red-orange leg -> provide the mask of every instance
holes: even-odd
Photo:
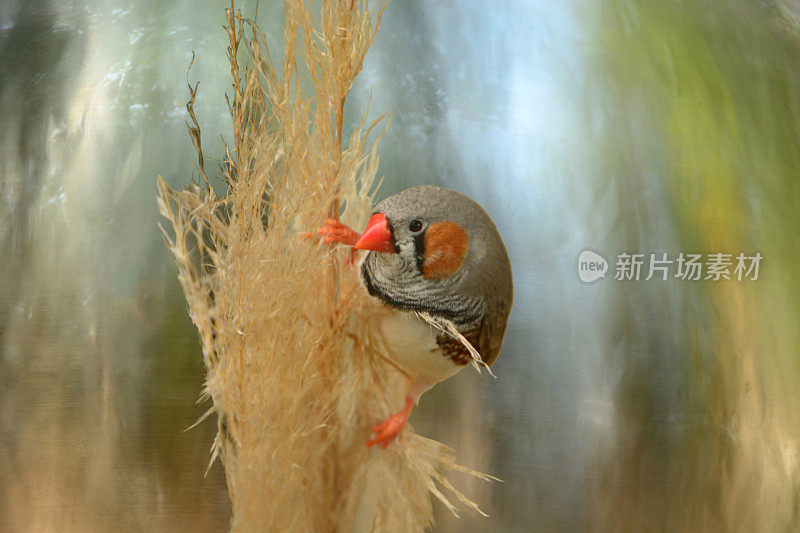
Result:
[[[388,417],[383,423],[374,425],[371,431],[376,434],[373,438],[366,443],[367,448],[379,443],[384,450],[397,436],[406,423],[409,417],[415,402],[409,395],[403,410]]]
[[[341,243],[352,247],[357,241],[360,236],[360,234],[343,224],[336,218],[329,218],[322,227],[318,228],[316,232],[318,236],[324,236],[324,243],[331,245],[337,243]],[[348,257],[347,264],[352,264],[358,251],[354,248],[351,248],[350,253]]]

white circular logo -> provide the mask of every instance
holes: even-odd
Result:
[[[582,282],[589,283],[601,278],[605,278],[605,274],[608,269],[608,263],[601,255],[589,250],[585,250],[580,255],[578,259],[578,273]]]

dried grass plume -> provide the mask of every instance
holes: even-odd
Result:
[[[364,1],[322,1],[318,18],[312,16],[303,1],[285,1],[284,53],[280,62],[270,58],[263,33],[232,6],[226,11],[232,86],[228,101],[234,136],[219,170],[227,191],[217,196],[204,169],[200,129],[192,107],[197,89],[190,87],[189,131],[198,153],[199,180],[185,190],[174,190],[159,176],[159,209],[172,228],[165,231],[193,321],[199,331],[207,375],[204,396],[211,399],[219,423],[211,459],[219,457],[224,465],[233,513],[233,531],[415,531],[432,524],[431,493],[453,511],[441,487],[470,508],[478,508],[450,485],[444,473],[454,469],[477,474],[456,465],[451,449],[407,430],[386,450],[364,447],[371,425],[401,407],[403,375],[384,355],[383,341],[371,323],[379,309],[359,284],[355,270],[345,263],[347,252],[304,239],[303,234],[336,213],[346,224],[362,228],[370,211],[378,166],[376,123],[366,126],[363,117],[346,140],[343,136],[344,102],[379,26],[385,5],[373,9]]]

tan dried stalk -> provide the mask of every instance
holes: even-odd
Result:
[[[198,152],[201,183],[177,192],[158,177],[160,213],[173,225],[167,243],[175,258],[193,322],[198,327],[207,371],[204,396],[212,399],[219,426],[211,455],[223,461],[233,510],[232,529],[244,531],[419,531],[432,523],[431,493],[449,508],[455,510],[436,485],[444,487],[468,507],[478,508],[450,485],[444,473],[454,469],[486,477],[455,465],[451,449],[406,430],[387,450],[365,448],[370,426],[402,407],[404,376],[386,359],[383,341],[371,323],[380,311],[360,286],[354,268],[345,264],[346,251],[302,238],[305,232],[321,225],[327,216],[341,212],[343,222],[362,228],[370,211],[378,163],[377,140],[366,141],[377,122],[366,128],[363,117],[344,145],[342,136],[344,102],[377,31],[385,5],[377,10],[354,0],[322,2],[318,24],[302,1],[285,1],[284,57],[277,67],[270,57],[261,31],[232,7],[227,12],[232,88],[228,102],[235,136],[220,170],[228,191],[219,198],[206,177],[198,125],[192,107],[196,89],[190,88],[190,134]],[[303,91],[300,75],[307,76],[311,90]]]

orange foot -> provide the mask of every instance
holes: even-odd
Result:
[[[357,241],[360,235],[349,227],[343,224],[337,218],[329,218],[323,226],[317,229],[316,233],[320,236],[324,236],[326,244],[342,243],[349,246],[353,246]],[[357,251],[358,250],[351,248],[349,257],[346,264],[353,264]]]
[[[351,246],[356,243],[360,235],[349,227],[343,224],[337,218],[330,218],[326,221],[325,225],[317,229],[317,234],[321,236],[325,236],[325,244],[342,243]]]
[[[407,421],[409,417],[415,401],[411,397],[407,397],[405,407],[403,410],[390,416],[383,423],[374,425],[371,431],[376,434],[373,438],[366,443],[367,448],[376,444],[380,444],[384,449],[395,439]]]

